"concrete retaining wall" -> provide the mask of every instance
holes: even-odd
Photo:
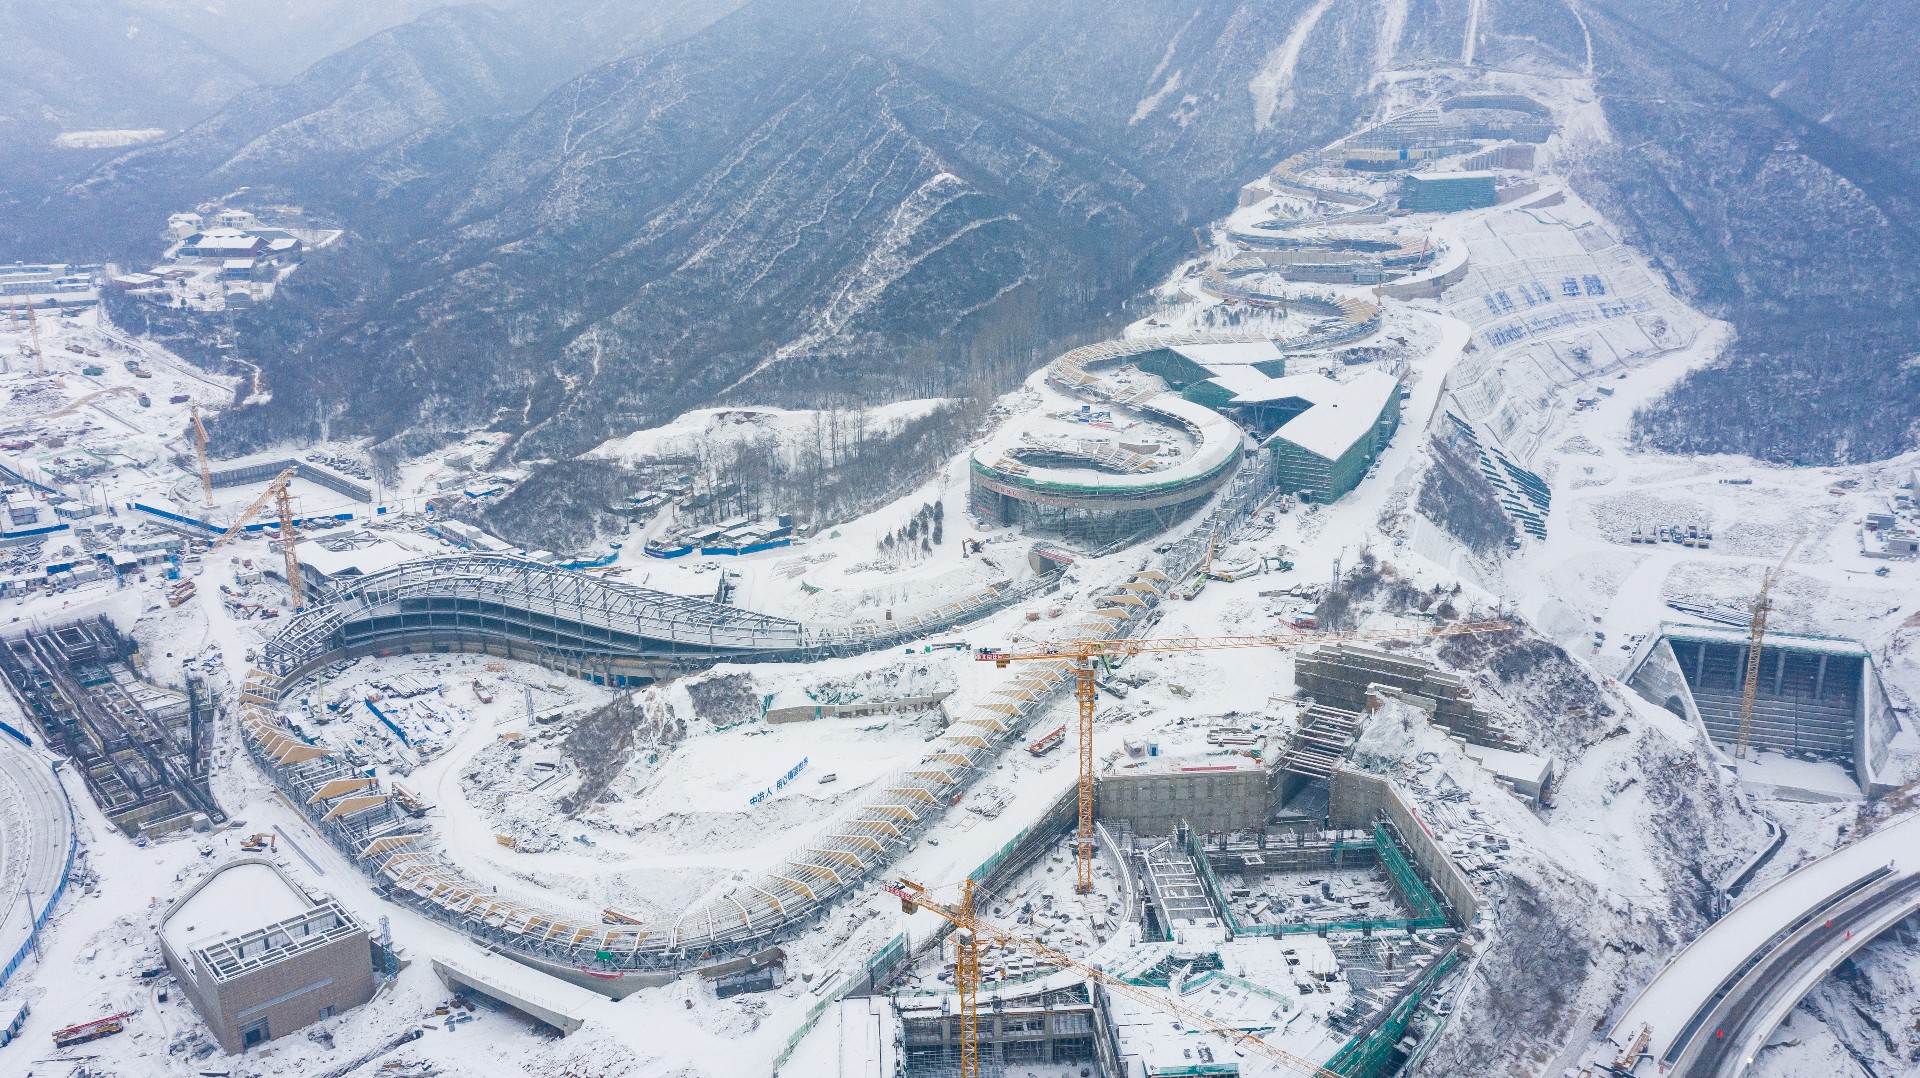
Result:
[[[1471,924],[1477,917],[1481,901],[1468,879],[1455,867],[1443,849],[1414,814],[1411,807],[1387,779],[1348,769],[1335,770],[1330,780],[1329,827],[1335,830],[1368,830],[1383,812],[1406,844],[1418,868],[1436,890],[1446,898],[1461,925]]]
[[[1100,777],[1097,788],[1096,813],[1111,829],[1124,825],[1139,835],[1162,836],[1172,833],[1182,821],[1201,832],[1253,829],[1264,825],[1270,808],[1270,774],[1263,768],[1244,768],[1230,771],[1164,771],[1141,774],[1119,774]]]

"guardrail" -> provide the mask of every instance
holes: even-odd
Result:
[[[812,1030],[828,1007],[836,1005],[863,983],[870,987],[891,974],[894,968],[907,959],[906,937],[903,933],[895,936],[869,959],[859,977],[847,977],[829,993],[811,1007],[799,1027],[788,1037],[782,1050],[775,1058],[771,1072],[777,1076],[781,1067],[785,1066],[798,1046]]]
[[[0,990],[4,988],[32,951],[40,933],[63,895],[68,883],[77,849],[77,829],[71,801],[59,779],[57,766],[48,765],[66,807],[69,839],[59,882],[35,917],[27,938],[0,971]]]

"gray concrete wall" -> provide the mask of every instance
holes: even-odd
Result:
[[[1138,835],[1165,836],[1183,822],[1202,832],[1250,829],[1263,826],[1271,808],[1270,774],[1262,768],[1232,771],[1156,772],[1144,774],[1117,774],[1100,777],[1097,788],[1096,814],[1111,830],[1125,825]]]
[[[1379,814],[1385,813],[1405,841],[1416,864],[1450,904],[1463,925],[1473,923],[1481,906],[1472,885],[1414,816],[1412,810],[1389,780],[1349,769],[1335,770],[1330,781],[1329,827],[1335,830],[1370,830]]]
[[[1898,733],[1899,726],[1874,662],[1870,659],[1863,664],[1858,726],[1855,739],[1855,773],[1864,790],[1871,796],[1879,796],[1895,788],[1892,784],[1881,781],[1881,773],[1889,752],[1891,742]]]
[[[212,1010],[202,1010],[202,1016],[223,1048],[230,1055],[242,1051],[243,1031],[264,1016],[267,1020],[269,1039],[277,1039],[321,1020],[321,1010],[330,1007],[338,1015],[371,999],[375,984],[368,936],[363,930],[310,952],[296,955],[220,985],[194,1001],[212,1003]],[[198,970],[207,985],[213,984],[210,970]],[[189,988],[189,999],[195,999],[195,993]]]

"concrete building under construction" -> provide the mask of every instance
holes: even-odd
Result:
[[[980,1018],[977,1037],[986,1070],[996,1073],[1020,1064],[1054,1066],[1096,1062],[1100,1015],[1087,985],[1076,985],[1069,988],[996,998],[989,1014]],[[953,1070],[960,1043],[960,1019],[943,996],[901,1000],[899,1006],[908,1071],[917,1075],[937,1075]]]
[[[1006,980],[988,980],[979,987],[979,1074],[1018,1075],[1024,1068],[1084,1068],[1102,1075],[1226,1075],[1240,1073],[1230,1055],[1175,1021],[1133,992],[1161,993],[1229,1025],[1245,1028],[1286,1024],[1281,1040],[1315,1024],[1316,1057],[1336,1073],[1374,1078],[1392,1073],[1419,1039],[1413,1018],[1440,980],[1459,964],[1458,930],[1476,918],[1481,902],[1471,882],[1427,833],[1389,780],[1342,767],[1325,780],[1321,813],[1302,829],[1255,825],[1223,831],[1179,824],[1158,835],[1131,830],[1133,794],[1160,785],[1180,812],[1197,818],[1236,818],[1249,806],[1240,783],[1205,785],[1209,775],[1177,768],[1129,782],[1103,777],[1098,792],[1101,864],[1119,890],[1100,904],[1137,928],[1135,943],[1102,951],[1101,969],[1130,990],[1051,971],[1046,962],[1004,954]],[[959,1074],[960,1014],[951,990],[909,990],[897,984],[891,994],[903,1052],[902,1071],[912,1078],[949,1078]],[[1030,879],[1049,875],[1045,859],[1072,813],[1050,812],[1033,832],[1048,831],[982,866],[983,884],[1017,907]],[[1342,1006],[1304,1023],[1287,998],[1315,993],[1313,982],[1336,980],[1351,987]],[[1297,963],[1304,939],[1323,964],[1311,972]],[[1283,970],[1273,986],[1241,969]]]
[[[1355,712],[1365,710],[1370,693],[1385,689],[1427,711],[1432,722],[1473,744],[1516,750],[1520,748],[1501,728],[1498,717],[1474,702],[1464,677],[1436,668],[1423,660],[1357,644],[1335,643],[1302,649],[1295,657],[1295,681],[1300,692],[1323,704]]]
[[[1761,648],[1760,673],[1748,741],[1753,747],[1803,759],[1835,761],[1847,767],[1863,790],[1873,794],[1888,787],[1880,774],[1899,726],[1869,651],[1856,641],[1769,631]],[[1738,741],[1749,651],[1748,631],[1741,628],[1665,623],[1631,659],[1625,680],[1639,695],[1697,724],[1715,744],[1730,748]]]
[[[94,799],[114,824],[132,836],[151,836],[189,827],[203,828],[226,820],[208,787],[208,759],[214,702],[202,683],[190,677],[185,694],[148,683],[135,665],[136,647],[104,618],[36,630],[0,641],[0,676],[53,750],[71,757]]]
[[[310,895],[265,858],[244,858],[227,864],[198,883],[172,905],[160,922],[161,951],[168,967],[223,1049],[233,1055],[368,1002],[376,985],[371,937],[355,918],[330,897]]]

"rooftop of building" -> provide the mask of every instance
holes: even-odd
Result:
[[[1496,173],[1489,171],[1459,171],[1426,174],[1414,173],[1409,174],[1403,178],[1409,185],[1449,182],[1456,182],[1464,180],[1483,180],[1491,183],[1496,180]]]
[[[1477,761],[1488,771],[1500,777],[1537,787],[1549,782],[1555,771],[1554,762],[1545,756],[1478,745],[1470,744],[1463,749],[1468,757]]]
[[[1242,367],[1254,364],[1284,360],[1285,355],[1277,341],[1269,340],[1199,344],[1178,344],[1171,346],[1170,350],[1204,367]]]
[[[1779,632],[1769,629],[1765,637],[1764,646],[1786,650],[1864,658],[1870,654],[1866,647],[1856,641],[1833,637]],[[1662,633],[1670,640],[1734,645],[1745,647],[1749,638],[1749,629],[1684,623],[1662,622]]]
[[[301,565],[328,579],[368,575],[427,556],[429,552],[418,550],[386,538],[381,538],[374,541],[347,546],[343,549],[331,549],[314,540],[302,540],[296,543],[297,558]],[[329,538],[337,540],[350,538],[342,535]]]
[[[1377,369],[1368,369],[1344,382],[1336,382],[1321,375],[1289,376],[1278,381],[1295,382],[1282,395],[1304,397],[1312,406],[1279,428],[1272,437],[1284,440],[1330,460],[1336,460],[1368,433],[1400,389],[1398,379]]]
[[[199,957],[217,981],[224,981],[359,931],[359,925],[332,898],[313,899],[269,862],[257,858],[232,862],[211,874],[179,900],[160,923],[161,940],[171,953],[186,963],[191,955]]]

